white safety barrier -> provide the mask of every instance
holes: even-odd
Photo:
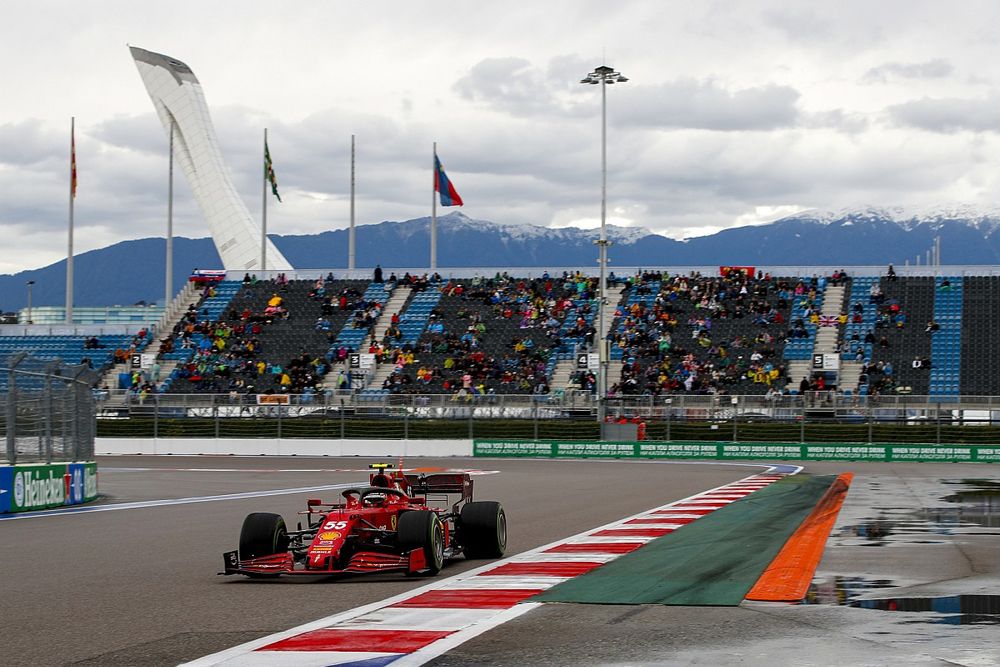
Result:
[[[95,442],[95,454],[128,455],[136,454],[153,455],[242,455],[319,456],[420,457],[473,456],[473,440],[466,439],[452,440],[391,440],[251,439],[177,438],[99,438]]]

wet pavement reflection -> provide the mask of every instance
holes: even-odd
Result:
[[[903,543],[907,544],[942,543],[936,536],[953,535],[1000,535],[1000,530],[990,531],[982,528],[1000,528],[1000,481],[971,480],[939,480],[943,490],[956,486],[954,491],[938,498],[939,502],[930,507],[885,504],[885,500],[891,500],[894,495],[888,492],[881,502],[873,502],[872,509],[876,514],[839,527],[831,537],[837,544],[879,547]],[[875,500],[880,494],[881,485],[873,482],[870,486]]]
[[[921,480],[920,485],[883,484],[873,479],[864,487],[850,491],[864,497],[862,502],[853,503],[854,517],[849,510],[841,516],[827,544],[827,550],[859,547],[886,550],[884,558],[893,559],[893,548],[945,545],[955,546],[978,536],[1000,536],[1000,480],[970,479]],[[872,562],[883,566],[886,562],[877,556],[873,562],[862,558],[840,562],[854,564],[861,572],[842,573],[818,572],[803,604],[831,605],[914,614],[904,622],[961,625],[1000,625],[1000,581],[975,577],[974,591],[958,591],[954,594],[906,594],[909,587],[938,583],[934,579],[899,570],[900,577],[886,578],[872,571],[885,571],[885,567],[870,567]],[[911,503],[915,497],[922,501],[918,504]]]
[[[985,624],[1000,624],[1000,595],[960,595],[929,597],[881,597],[878,590],[896,588],[891,580],[871,580],[860,577],[835,577],[831,580],[814,582],[807,594],[804,604],[828,604],[885,611],[912,612],[930,612],[911,621],[915,623],[942,623],[956,625]]]

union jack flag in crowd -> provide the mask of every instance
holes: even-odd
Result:
[[[819,326],[824,327],[833,327],[838,326],[838,318],[835,316],[824,315],[819,317]]]

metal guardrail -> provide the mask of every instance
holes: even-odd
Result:
[[[0,452],[0,459],[10,464],[16,463],[78,461],[93,459],[95,431],[95,403],[91,387],[97,376],[88,366],[66,366],[58,361],[45,361],[34,359],[22,352],[0,361],[0,432],[6,445]]]
[[[561,397],[522,395],[477,396],[435,395],[358,396],[268,396],[259,404],[256,397],[203,394],[163,394],[121,404],[108,399],[99,402],[98,433],[103,437],[171,438],[214,438],[415,439],[494,438],[584,440],[600,440],[596,405],[591,394],[580,393]],[[768,400],[761,396],[686,396],[608,400],[608,418],[643,421],[647,440],[674,441],[821,443],[987,443],[1000,441],[1000,398],[984,397],[961,403],[948,403],[929,397],[905,396],[856,400],[824,394]]]

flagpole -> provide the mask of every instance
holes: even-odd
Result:
[[[69,210],[68,239],[68,247],[66,269],[66,292],[65,323],[70,326],[73,322],[74,271],[73,260],[74,252],[73,247],[74,235],[75,161],[75,117],[71,117],[71,154],[70,177]]]
[[[168,188],[168,207],[165,267],[165,300],[164,305],[165,309],[169,309],[172,296],[173,270],[173,183],[174,161],[173,151],[174,141],[174,123],[171,118],[169,149]]]
[[[351,135],[351,167],[350,190],[350,216],[349,239],[349,246],[348,269],[352,271],[356,268],[355,262],[356,260],[355,211],[355,135]]]
[[[433,142],[432,161],[432,212],[430,232],[430,269],[433,273],[437,267],[437,249],[436,244],[437,222],[436,213],[437,199],[436,188],[437,184],[436,153],[436,142]]]
[[[265,161],[264,177],[262,181],[262,230],[261,253],[261,279],[264,279],[264,273],[266,270],[266,254],[267,232],[267,197],[268,175],[266,165],[266,156]],[[267,152],[267,128],[264,128],[264,145],[265,157]]]

